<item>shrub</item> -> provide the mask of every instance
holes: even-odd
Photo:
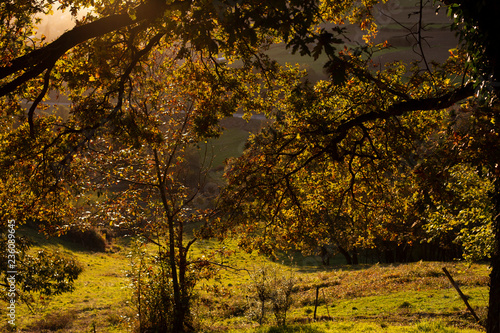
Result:
[[[287,313],[292,304],[292,296],[296,280],[292,271],[287,272],[274,266],[264,266],[254,270],[250,275],[251,281],[248,287],[253,296],[249,298],[249,313],[252,318],[257,319],[261,325],[266,316],[266,310],[270,309],[273,313],[278,326],[285,326]]]
[[[71,229],[65,234],[64,238],[72,242],[80,245],[89,251],[102,252],[106,252],[107,242],[105,236],[95,229],[81,230],[75,229]]]
[[[136,310],[137,330],[142,333],[157,332],[174,332],[174,324],[176,312],[175,306],[182,306],[186,314],[185,320],[183,324],[190,329],[192,323],[191,304],[194,297],[193,291],[198,277],[197,267],[192,266],[193,271],[186,274],[185,279],[180,286],[181,300],[181,304],[175,304],[174,297],[174,288],[172,276],[172,270],[168,258],[168,254],[160,250],[153,255],[149,255],[143,250],[135,249],[131,256],[132,261],[131,268],[128,275],[132,282],[133,294],[132,302],[135,306]]]
[[[133,295],[133,302],[136,308],[138,325],[137,329],[140,333],[151,332],[169,332],[172,330],[174,301],[173,300],[173,288],[169,272],[170,268],[166,261],[159,258],[153,263],[148,262],[145,254],[141,252],[137,257],[132,259],[138,260],[132,263],[132,269],[129,275],[132,281]]]

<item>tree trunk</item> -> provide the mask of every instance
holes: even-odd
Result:
[[[487,333],[500,333],[500,175],[497,175],[495,179],[495,191],[493,195],[494,211],[495,216],[493,222],[493,230],[495,237],[496,245],[495,243],[495,248],[491,263],[492,270],[490,276],[490,284],[489,303],[487,323]]]
[[[353,259],[352,261],[354,265],[358,265],[359,263],[358,259],[358,255],[356,247],[354,247],[352,253],[352,259]]]
[[[175,305],[179,308],[179,318],[183,320],[179,324],[182,328],[182,332],[186,331],[194,331],[193,327],[191,326],[189,320],[190,310],[190,301],[189,288],[186,281],[186,275],[188,263],[187,260],[187,255],[189,247],[184,247],[184,241],[183,222],[179,220],[178,226],[179,230],[178,231],[177,239],[178,253],[178,268],[179,272],[178,277],[179,282],[180,298],[180,303]],[[173,332],[177,332],[175,328]]]
[[[174,305],[173,314],[174,315],[172,326],[173,332],[184,332],[184,325],[186,313],[183,302],[181,293],[180,282],[177,270],[177,265],[175,249],[176,245],[175,226],[175,219],[168,201],[165,186],[160,168],[160,164],[157,151],[154,149],[154,154],[157,173],[158,187],[164,210],[167,216],[167,223],[169,243],[168,242],[169,256],[169,261],[172,280]]]
[[[497,253],[492,260],[492,271],[490,277],[490,285],[489,304],[487,324],[487,333],[500,333],[500,257],[497,249]]]
[[[337,247],[339,251],[345,258],[348,265],[352,265],[353,263],[352,258],[348,251],[346,250],[342,247],[338,245]]]
[[[320,255],[322,260],[322,264],[325,266],[329,266],[330,257],[330,253],[329,253],[327,248],[324,245],[320,247],[320,251],[321,251]]]
[[[393,263],[395,262],[394,257],[394,253],[392,249],[386,249],[384,250],[385,262],[388,263]]]
[[[184,324],[185,312],[183,307],[179,280],[177,272],[177,265],[175,255],[175,236],[174,223],[173,219],[169,217],[168,219],[169,239],[169,249],[170,253],[169,255],[172,280],[174,301],[174,305],[173,332],[184,332]]]

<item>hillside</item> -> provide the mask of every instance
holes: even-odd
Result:
[[[322,266],[320,258],[296,255],[282,262],[274,261],[260,255],[240,252],[230,241],[224,244],[213,241],[197,242],[192,255],[197,256],[218,249],[221,256],[215,258],[220,268],[215,278],[198,283],[193,307],[195,322],[199,330],[205,332],[246,332],[255,330],[261,332],[482,332],[481,327],[474,320],[442,271],[442,267],[446,267],[460,286],[479,316],[484,319],[487,301],[489,268],[486,264],[423,262],[396,265]],[[49,298],[35,297],[31,305],[33,313],[25,306],[18,308],[19,332],[133,332],[135,309],[132,302],[131,281],[127,276],[132,258],[133,241],[127,238],[118,240],[104,253],[90,252],[61,239],[46,239],[33,235],[33,231],[26,231],[37,239],[35,251],[42,248],[56,250],[75,258],[84,266],[84,271],[78,280],[74,292]],[[252,304],[255,295],[251,290],[253,272],[263,269],[295,280],[292,296],[293,303],[287,315],[288,330],[277,330],[272,312],[267,313],[261,327],[255,319],[255,308]],[[315,321],[316,289],[319,288]]]

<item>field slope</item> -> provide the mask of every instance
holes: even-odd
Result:
[[[484,319],[487,300],[489,267],[485,264],[422,262],[395,265],[321,266],[319,258],[296,255],[292,264],[280,263],[259,255],[240,252],[231,242],[221,244],[215,241],[198,242],[194,255],[224,247],[226,252],[234,252],[230,257],[220,257],[220,263],[237,269],[221,269],[215,279],[198,283],[198,294],[193,307],[198,329],[205,332],[427,332],[482,332],[481,326],[474,320],[442,271],[442,267],[447,267],[480,317]],[[117,241],[110,251],[103,253],[93,253],[58,239],[47,240],[38,236],[36,249],[44,248],[59,251],[75,258],[84,266],[84,271],[78,281],[74,292],[46,299],[35,296],[31,311],[25,306],[19,306],[17,310],[18,331],[23,332],[133,332],[134,307],[131,302],[132,294],[127,276],[130,260],[130,240]],[[249,288],[251,271],[263,267],[273,267],[287,273],[292,272],[296,281],[293,294],[293,304],[287,315],[287,329],[276,328],[273,313],[268,313],[262,325],[251,319],[249,301],[253,296]],[[9,327],[5,319],[0,326],[0,331],[8,331]],[[318,298],[316,302],[316,291],[319,286]],[[316,322],[313,316],[316,308]]]

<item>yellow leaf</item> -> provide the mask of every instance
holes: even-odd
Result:
[[[137,19],[136,12],[134,8],[130,8],[132,9],[128,9],[127,12],[127,13],[132,20],[136,20]]]

